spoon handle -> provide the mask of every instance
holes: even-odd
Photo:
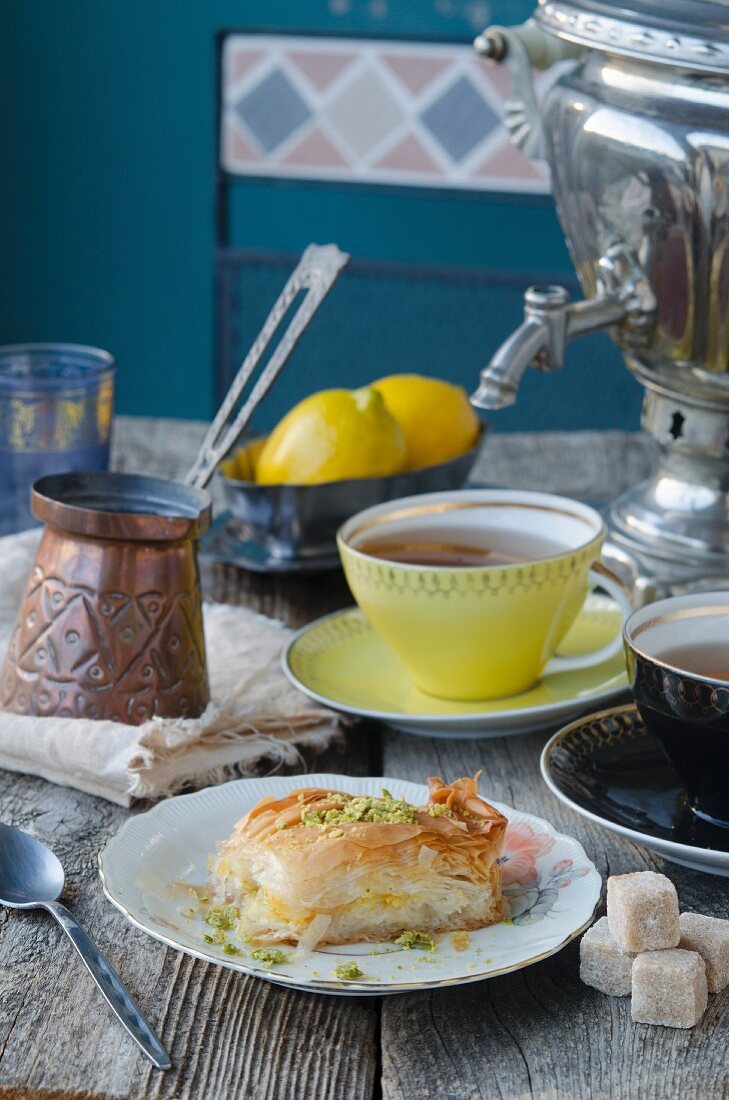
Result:
[[[48,902],[43,905],[55,918],[67,934],[109,1005],[132,1038],[159,1069],[168,1069],[172,1065],[169,1055],[117,974],[70,912],[58,902]]]

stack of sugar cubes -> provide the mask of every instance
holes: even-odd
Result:
[[[700,1021],[707,1006],[707,992],[718,993],[729,983],[729,921],[693,913],[680,914],[677,893],[673,883],[663,875],[650,871],[609,877],[607,885],[607,915],[596,922],[583,936],[580,947],[580,976],[582,981],[604,993],[614,996],[631,996],[632,1019],[637,1022],[684,1028],[692,1027]]]

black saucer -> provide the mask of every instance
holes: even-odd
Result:
[[[717,874],[729,875],[729,830],[703,823],[691,813],[682,783],[653,737],[646,730],[635,706],[630,705],[607,710],[578,720],[560,730],[545,746],[541,764],[543,777],[555,795],[579,813],[662,854],[665,858]]]

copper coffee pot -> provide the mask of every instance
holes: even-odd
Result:
[[[32,514],[46,525],[24,593],[0,680],[0,700],[5,709],[28,715],[111,720],[136,725],[151,718],[196,717],[208,705],[209,695],[197,545],[211,523],[211,498],[205,487],[220,461],[237,440],[255,408],[269,388],[348,258],[335,246],[310,246],[286,285],[238,373],[207,434],[185,484],[151,477],[114,473],[70,473],[42,478],[32,487]],[[258,363],[293,302],[304,291],[302,299],[280,341],[236,415],[234,410]]]
[[[138,725],[151,717],[199,716],[206,707],[209,695],[196,541],[210,527],[211,503],[208,492],[156,478],[104,473],[55,475],[38,480],[31,491],[32,514],[46,523],[2,672],[2,707],[25,715],[104,719]]]

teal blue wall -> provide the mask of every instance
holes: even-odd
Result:
[[[529,0],[474,4],[459,0],[325,0],[26,0],[3,0],[0,12],[0,137],[3,159],[0,201],[0,341],[65,340],[103,345],[118,356],[120,412],[208,418],[212,410],[214,137],[214,34],[221,27],[271,27],[468,37],[474,29],[465,12],[489,13],[497,21],[516,21],[529,14]],[[549,199],[521,200],[485,196],[469,203],[444,196],[367,194],[293,186],[246,185],[237,192],[233,204],[234,239],[238,245],[296,252],[311,240],[332,240],[361,256],[527,271],[542,268],[565,273],[571,269]],[[587,401],[582,419],[599,426],[636,423],[638,399],[624,370],[606,400]],[[504,427],[560,426],[570,422],[561,379],[551,408],[542,403],[527,416],[513,410],[502,423]],[[451,372],[468,385],[478,364],[456,363]],[[483,333],[483,361],[487,360],[494,336]],[[600,356],[615,355],[601,343]]]

